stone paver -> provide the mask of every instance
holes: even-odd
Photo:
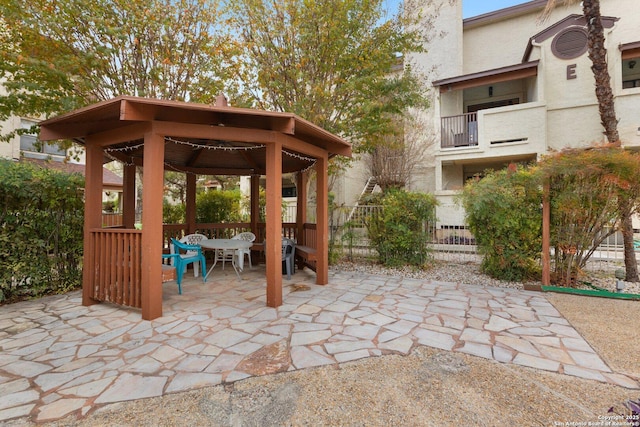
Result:
[[[140,311],[104,304],[82,307],[80,291],[4,306],[0,315],[0,422],[27,416],[34,422],[57,420],[73,413],[81,417],[108,403],[145,398],[244,379],[250,376],[322,366],[393,353],[406,355],[418,344],[485,358],[632,388],[640,388],[636,380],[613,370],[540,293],[395,277],[385,277],[331,272],[328,286],[315,286],[315,275],[308,270],[298,271],[291,282],[283,279],[283,305],[277,309],[265,307],[264,268],[244,271],[241,281],[232,272],[218,271],[205,283],[187,276],[180,296],[173,282],[164,283],[163,317],[150,322],[141,320]],[[293,283],[308,286],[292,288]]]

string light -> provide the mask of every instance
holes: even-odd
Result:
[[[289,152],[285,150],[283,150],[283,153],[293,158],[294,158],[305,161],[310,161],[315,163],[316,159],[304,156],[294,153]]]
[[[109,153],[105,153],[105,155],[113,161],[117,161],[121,163],[125,166],[133,166],[136,165],[132,162],[125,162],[121,160],[116,158],[110,154]]]
[[[122,152],[134,150],[144,147],[144,143],[142,143],[132,146],[128,146],[117,148],[112,148],[112,147],[104,149],[105,152]]]
[[[213,145],[199,144],[186,141],[182,141],[167,137],[165,137],[165,141],[170,142],[177,144],[184,145],[200,149],[214,150],[231,151],[245,151],[264,148],[264,145],[238,146],[227,146]]]
[[[300,171],[302,173],[304,173],[315,167],[316,163],[316,161],[313,161],[313,163],[309,165],[309,166],[305,168]]]
[[[194,148],[211,150],[234,151],[245,151],[265,148],[265,144],[259,144],[247,146],[226,146],[199,144],[186,141],[177,140],[169,137],[165,137],[165,142],[171,142],[176,144],[189,146]],[[110,147],[104,149],[105,153],[110,159],[119,161],[125,165],[130,166],[134,165],[134,162],[127,163],[115,158],[108,153],[113,152],[121,152],[132,151],[144,147],[144,142],[136,145],[117,148]],[[305,172],[314,167],[316,163],[316,159],[285,150],[281,150],[284,154],[290,157],[307,162],[311,162],[311,164],[305,168],[300,171]],[[198,175],[192,172],[186,172],[178,169],[169,163],[165,162],[165,166],[172,170],[189,174]]]

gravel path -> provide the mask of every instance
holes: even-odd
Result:
[[[492,287],[497,287],[517,289],[524,289],[524,283],[540,284],[538,282],[511,282],[495,279],[481,272],[479,262],[436,262],[432,268],[422,269],[407,267],[396,269],[388,268],[372,262],[362,262],[354,263],[344,262],[331,268],[340,270],[361,272],[369,274],[396,275],[422,279],[446,281]],[[596,264],[596,269],[585,271],[582,280],[600,288],[615,292],[616,288],[615,270],[622,268],[619,264],[601,262]],[[640,294],[640,283],[624,282],[624,293]],[[592,289],[587,286],[583,289]]]

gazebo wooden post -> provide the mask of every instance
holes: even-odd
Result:
[[[130,165],[125,165],[123,169],[123,204],[122,208],[123,214],[123,226],[127,229],[134,229],[135,225],[135,196],[136,166],[132,164]]]
[[[87,138],[86,145],[85,199],[83,255],[82,303],[85,307],[100,302],[93,298],[93,286],[95,269],[93,265],[95,247],[90,230],[102,227],[102,214],[103,156],[102,147],[97,144],[92,144],[90,138]]]
[[[185,214],[187,226],[187,234],[192,234],[196,232],[196,180],[197,176],[192,173],[186,173],[186,209]]]
[[[548,180],[543,187],[542,222],[542,286],[550,286],[550,209],[550,186]]]
[[[297,180],[296,184],[297,188],[297,197],[296,218],[297,234],[296,232],[297,244],[302,245],[306,245],[304,229],[304,225],[307,220],[307,190],[308,172],[299,171],[297,175]]]
[[[258,225],[260,214],[259,209],[259,183],[260,175],[254,175],[256,174],[250,176],[250,223],[251,231],[257,238],[259,235],[258,229]]]
[[[266,295],[267,307],[279,307],[282,303],[282,218],[281,214],[282,196],[282,144],[279,140],[266,146],[266,241],[265,245],[266,267],[266,278],[267,284]]]
[[[143,184],[142,230],[141,247],[141,295],[142,319],[151,320],[162,316],[162,274],[161,269],[162,241],[162,214],[162,207],[164,176],[164,136],[154,133],[145,133],[144,140],[143,167],[144,167]]]
[[[317,262],[316,271],[316,283],[320,285],[324,285],[328,283],[328,156],[326,152],[321,157],[317,158],[315,167],[316,173],[317,186],[316,207],[317,211],[316,218],[316,234],[317,232],[316,243]]]

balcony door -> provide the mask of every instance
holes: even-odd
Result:
[[[512,98],[510,99],[506,99],[489,102],[479,104],[469,105],[467,108],[467,113],[474,113],[480,110],[482,110],[499,107],[519,104],[519,98]]]

